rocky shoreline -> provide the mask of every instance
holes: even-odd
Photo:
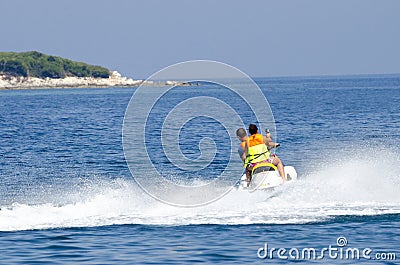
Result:
[[[51,78],[45,78],[45,79],[33,77],[17,77],[1,74],[0,75],[0,89],[30,89],[53,88],[86,88],[109,87],[136,87],[140,85],[156,86],[167,85],[179,85],[179,82],[172,81],[160,82],[137,80],[131,78],[123,77],[117,71],[113,71],[108,78],[79,77]]]

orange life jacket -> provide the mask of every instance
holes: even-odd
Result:
[[[264,144],[264,140],[263,135],[259,134],[254,134],[248,137],[248,147],[256,146],[256,145],[260,144]]]

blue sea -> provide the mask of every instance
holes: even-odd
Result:
[[[219,199],[197,207],[178,207],[153,198],[134,179],[135,169],[129,168],[125,158],[122,137],[124,117],[135,88],[0,90],[0,264],[274,264],[283,264],[290,260],[303,263],[380,264],[400,264],[400,75],[362,75],[352,76],[254,78],[269,103],[275,122],[274,139],[282,145],[275,152],[286,165],[295,166],[299,179],[270,191],[247,192],[233,187]],[[238,140],[232,149],[226,128],[221,121],[202,116],[179,123],[179,112],[175,113],[171,124],[181,125],[176,154],[181,153],[195,164],[202,152],[215,148],[214,161],[200,170],[178,170],[164,154],[165,144],[158,137],[169,110],[180,102],[192,97],[217,97],[243,116],[244,124],[257,122],[239,96],[215,84],[201,83],[197,86],[176,87],[155,104],[146,127],[146,146],[155,168],[164,174],[170,182],[202,185],[217,178],[229,158],[237,169],[229,178],[237,181],[243,170],[237,152]],[[224,105],[205,102],[192,107],[201,110],[214,108],[224,116]],[[145,167],[139,156],[131,167]],[[164,191],[165,198],[176,196],[172,191]],[[149,95],[158,88],[146,87]]]

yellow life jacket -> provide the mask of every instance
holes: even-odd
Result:
[[[266,145],[265,145],[263,136],[260,134],[256,134],[249,136],[247,140],[247,156],[245,160],[245,164],[243,165],[247,166],[250,162],[252,164],[264,161],[268,159],[270,155],[270,153]]]

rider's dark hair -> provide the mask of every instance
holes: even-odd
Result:
[[[256,125],[254,124],[250,124],[249,127],[249,133],[252,135],[257,133],[258,129]]]

